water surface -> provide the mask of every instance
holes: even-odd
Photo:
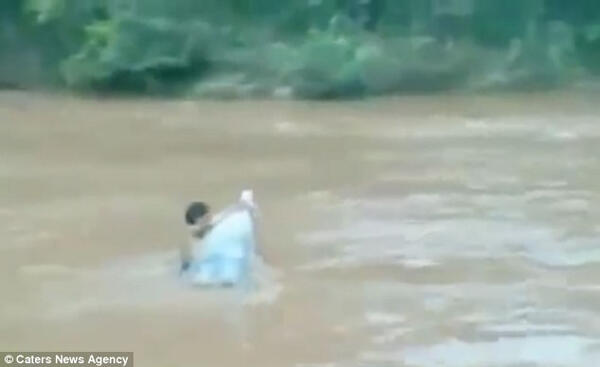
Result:
[[[6,350],[134,350],[136,363],[142,366],[459,366],[594,366],[600,364],[600,221],[599,108],[596,96],[571,93],[485,97],[413,97],[345,103],[275,102],[214,102],[134,100],[94,100],[23,93],[1,93],[0,98],[0,287],[0,344]],[[254,189],[262,210],[264,250],[273,269],[260,270],[260,288],[255,292],[198,292],[176,281],[177,245],[186,239],[182,211],[190,199],[205,199],[218,208],[230,202],[246,186]]]

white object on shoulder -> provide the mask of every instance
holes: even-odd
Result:
[[[254,197],[253,192],[252,190],[246,189],[241,192],[240,198],[240,202],[247,204],[252,207],[256,207],[256,205],[254,201]]]
[[[253,191],[254,190],[248,189],[242,191],[240,196],[239,203],[248,207],[251,211],[252,215],[255,219],[260,216],[259,210],[258,206],[254,200],[254,196]]]

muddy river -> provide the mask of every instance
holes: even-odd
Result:
[[[2,350],[37,351],[134,351],[136,366],[353,367],[365,366],[452,367],[599,366],[600,362],[600,108],[599,97],[571,92],[540,95],[411,97],[340,103],[278,102],[216,102],[94,99],[6,92],[0,94],[0,343]],[[259,269],[259,287],[252,292],[193,290],[177,280],[178,245],[187,239],[182,213],[189,200],[202,199],[218,208],[229,204],[245,188],[253,188],[262,213],[263,251],[270,266]]]

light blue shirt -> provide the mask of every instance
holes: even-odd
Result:
[[[193,245],[193,260],[189,270],[189,274],[194,284],[207,286],[216,285],[235,285],[249,281],[250,269],[255,251],[255,232],[253,216],[249,209],[241,207],[226,213],[203,238]]]

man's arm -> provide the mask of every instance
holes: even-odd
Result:
[[[238,211],[247,211],[250,215],[252,223],[253,236],[254,244],[254,253],[264,260],[264,253],[260,245],[262,242],[262,237],[260,229],[259,220],[259,215],[258,208],[254,205],[244,201],[241,201],[228,207],[213,216],[211,222],[210,221],[211,228],[216,226],[224,219],[228,216]]]
[[[211,219],[210,226],[213,227],[217,225],[224,219],[229,215],[238,210],[239,208],[237,204],[228,207],[213,215]]]

